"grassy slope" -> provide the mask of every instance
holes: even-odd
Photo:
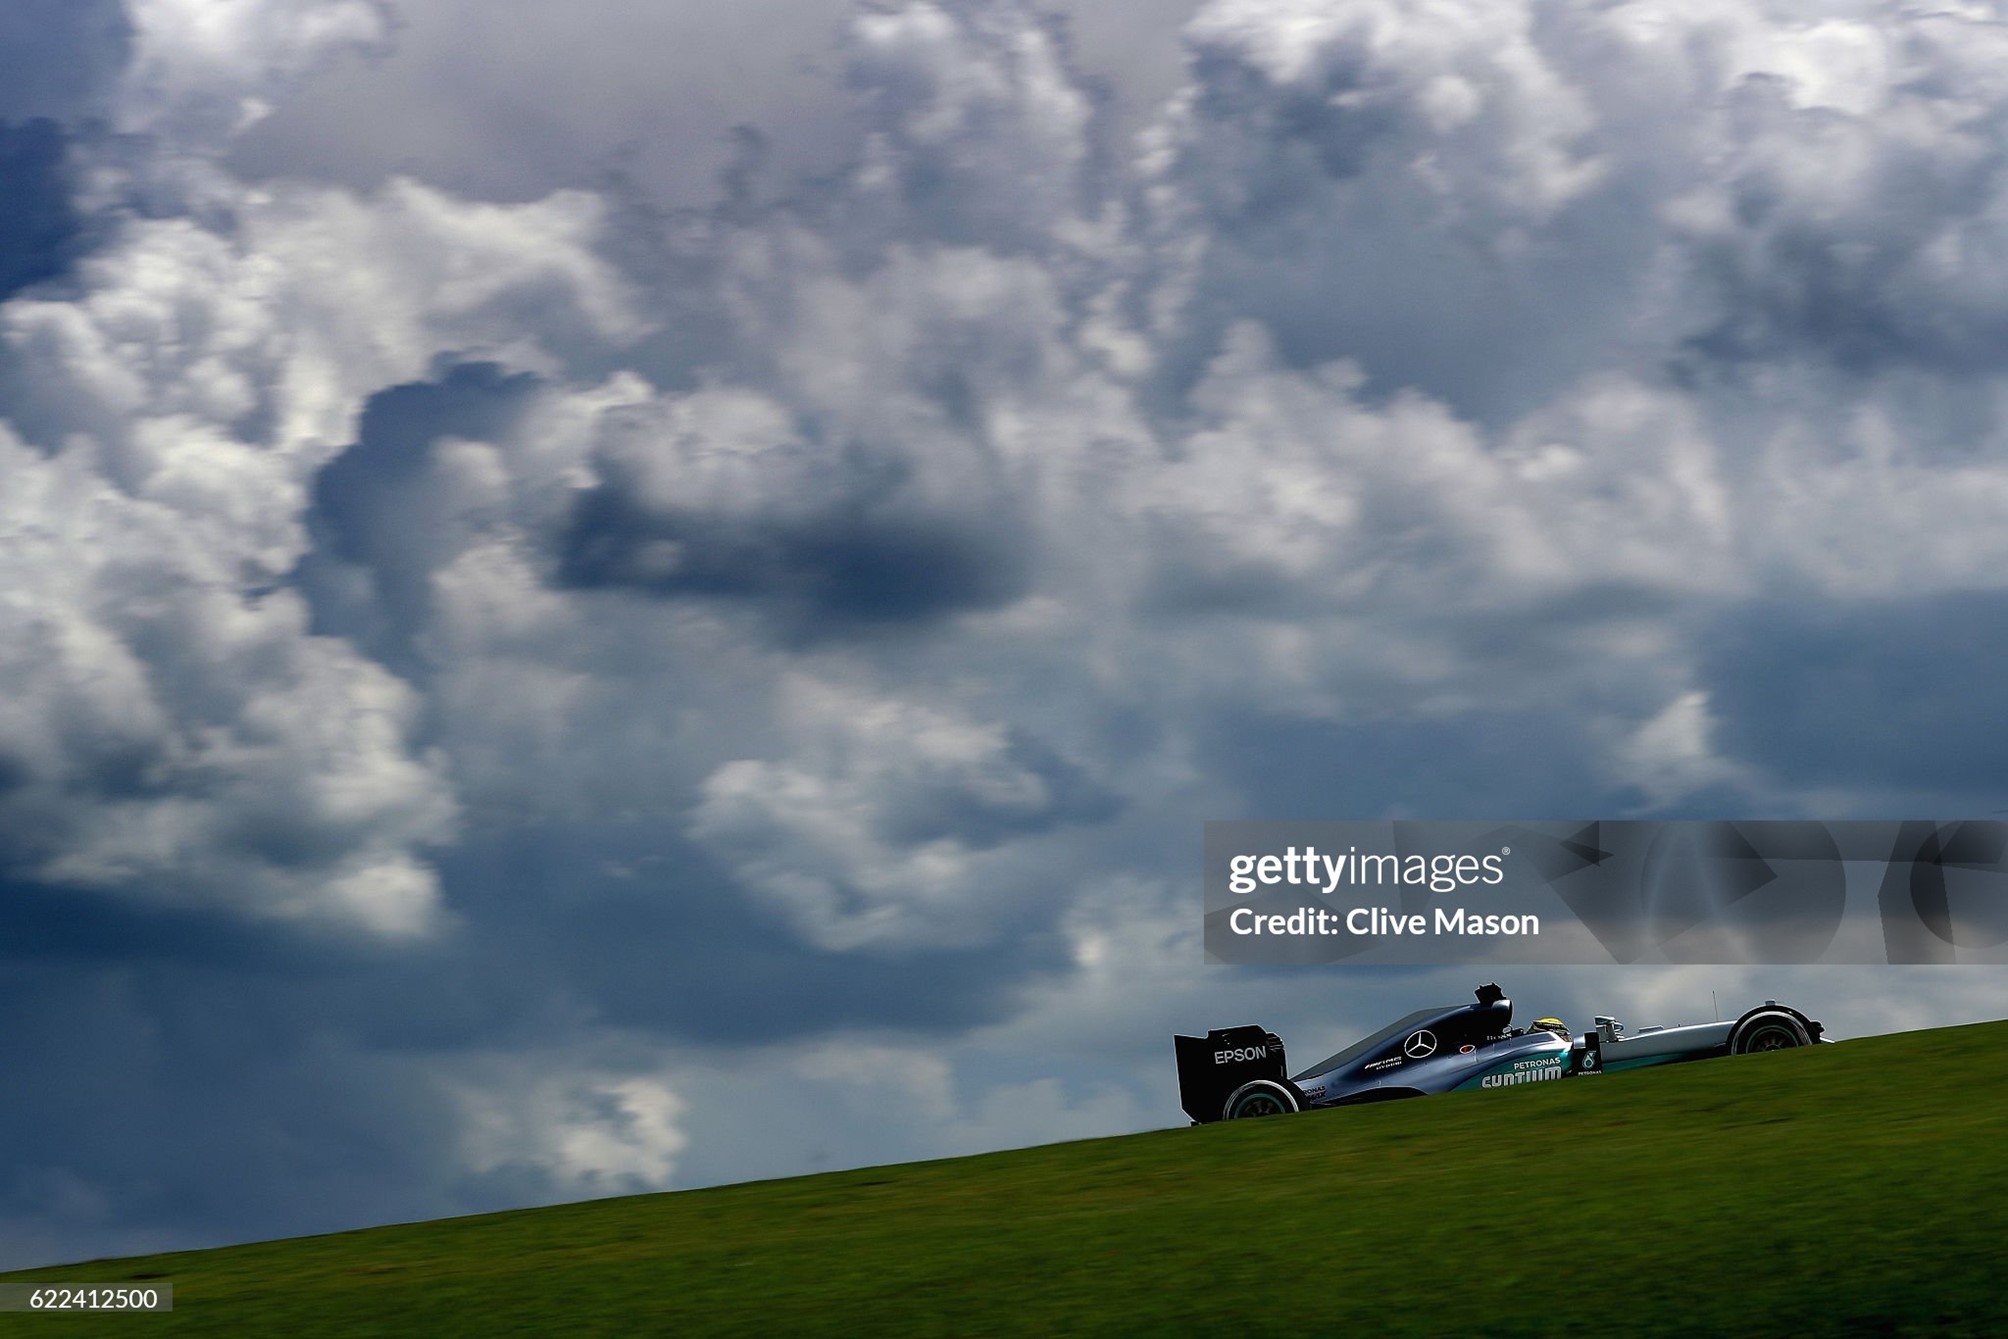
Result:
[[[177,1292],[173,1315],[1,1319],[9,1328],[119,1334],[900,1333],[1076,1332],[1466,1334],[1779,1334],[2008,1333],[2008,1022],[1629,1074],[881,1168],[28,1272],[37,1281],[170,1277]]]

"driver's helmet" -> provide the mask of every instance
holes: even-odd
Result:
[[[1569,1030],[1560,1018],[1546,1017],[1535,1020],[1532,1030],[1545,1030],[1565,1038],[1569,1037]]]

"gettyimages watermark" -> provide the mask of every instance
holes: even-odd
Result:
[[[1249,964],[1333,963],[1438,964],[1519,962],[1561,964],[2008,963],[2008,822],[1966,821],[1215,822],[1205,825],[1204,942],[1208,962]]]

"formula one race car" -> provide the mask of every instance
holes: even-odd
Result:
[[[1255,1025],[1209,1031],[1206,1037],[1174,1036],[1182,1106],[1195,1124],[1469,1089],[1483,1089],[1811,1044],[1822,1041],[1823,1026],[1791,1008],[1769,1000],[1732,1021],[1673,1027],[1650,1027],[1630,1035],[1616,1019],[1597,1015],[1594,1029],[1574,1038],[1560,1019],[1542,1018],[1526,1029],[1512,1028],[1512,1005],[1496,983],[1477,988],[1476,1003],[1416,1011],[1290,1078],[1281,1038]]]

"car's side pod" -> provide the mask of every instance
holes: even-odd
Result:
[[[1253,1080],[1272,1080],[1294,1094],[1294,1088],[1288,1082],[1284,1046],[1279,1036],[1255,1025],[1210,1030],[1204,1038],[1175,1035],[1174,1040],[1179,1077],[1181,1106],[1196,1125],[1223,1119],[1228,1098],[1237,1090]]]
[[[1569,1054],[1568,1065],[1564,1073],[1566,1077],[1582,1076],[1602,1073],[1601,1035],[1596,1029],[1581,1035],[1574,1043]]]

